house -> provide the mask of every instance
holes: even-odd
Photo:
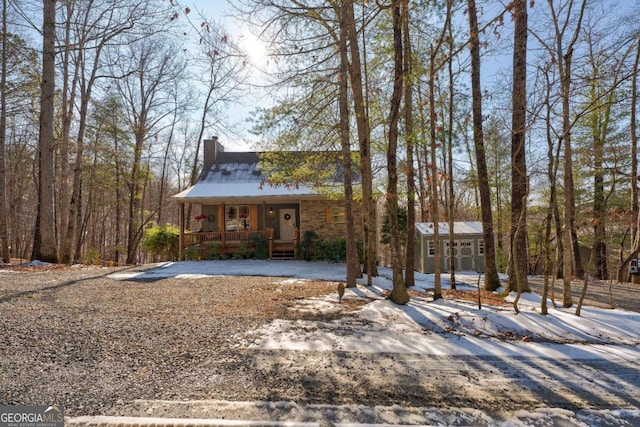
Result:
[[[434,239],[434,222],[416,223],[415,232],[415,270],[424,273],[434,273],[435,269],[434,257],[437,244],[439,248],[441,272],[450,272],[450,264],[449,259],[450,231],[448,222],[438,222],[439,241],[436,243]],[[475,221],[467,222],[453,222],[453,243],[455,263],[455,271],[469,271],[484,272],[484,244],[482,223]]]
[[[227,254],[253,248],[261,242],[268,242],[268,258],[293,258],[301,236],[307,231],[315,231],[320,238],[328,240],[344,237],[346,232],[344,198],[331,197],[317,187],[298,183],[294,185],[270,185],[268,176],[260,170],[260,152],[226,152],[223,145],[215,137],[204,141],[204,152],[203,169],[196,184],[174,196],[180,207],[180,259],[184,259],[186,250],[206,250],[211,248]],[[185,218],[186,204],[195,206],[194,218]],[[361,224],[360,209],[354,209],[356,223]],[[340,182],[334,182],[334,187],[341,186]]]

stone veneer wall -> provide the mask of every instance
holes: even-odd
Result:
[[[346,224],[342,223],[327,223],[327,208],[334,207],[344,207],[344,200],[303,200],[300,204],[300,230],[301,238],[303,238],[305,232],[309,230],[313,230],[317,232],[320,238],[330,240],[340,237],[346,238]],[[356,239],[362,241],[363,237],[361,205],[356,203],[354,207],[354,222],[356,226]]]

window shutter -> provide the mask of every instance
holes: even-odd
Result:
[[[257,230],[258,228],[258,205],[251,205],[250,208],[250,229],[253,230]]]
[[[218,216],[218,222],[217,227],[218,225],[218,231],[221,232],[225,231],[225,223],[226,217],[225,219],[224,205],[218,205],[218,213],[217,218]]]
[[[330,207],[327,207],[326,210],[326,222],[329,224],[333,223],[332,222],[332,211]]]

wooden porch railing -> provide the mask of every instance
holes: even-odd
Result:
[[[203,232],[188,232],[184,234],[184,248],[195,247],[199,247],[216,246],[222,252],[232,252],[236,249],[243,246],[249,249],[256,247],[256,238],[267,238],[269,247],[269,258],[272,253],[273,231],[272,227],[261,230],[251,230],[231,231],[217,232],[219,231]]]

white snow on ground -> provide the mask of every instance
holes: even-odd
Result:
[[[407,306],[396,305],[383,297],[383,293],[392,287],[390,269],[379,268],[380,277],[374,278],[372,287],[363,286],[366,279],[358,279],[362,283],[355,289],[347,289],[344,299],[365,299],[370,301],[357,314],[362,321],[353,323],[353,319],[330,322],[275,320],[259,330],[249,332],[246,343],[238,343],[260,349],[278,349],[308,352],[327,351],[348,351],[435,355],[518,356],[572,359],[640,360],[640,313],[621,310],[583,307],[581,317],[574,315],[575,309],[554,308],[549,300],[549,315],[540,316],[540,297],[534,294],[524,294],[519,301],[520,314],[515,314],[513,307],[499,307],[483,305],[482,309],[468,301],[446,299],[433,302],[430,298],[413,297]],[[345,265],[294,261],[237,260],[165,263],[145,272],[115,273],[110,276],[119,279],[158,279],[164,277],[178,277],[191,278],[216,275],[243,275],[345,281]],[[611,425],[640,425],[640,408],[615,411],[582,411],[579,415],[557,408],[540,408],[534,412],[519,411],[507,425],[547,425],[557,423],[564,425],[594,425],[589,419],[612,420]],[[337,293],[320,298],[301,300],[296,310],[340,310]],[[478,273],[455,273],[459,289],[477,289]],[[450,408],[446,424],[465,425],[464,408]],[[433,275],[416,273],[416,290],[433,289]],[[449,286],[448,277],[442,275],[443,289]],[[279,284],[286,286],[296,280],[279,280]],[[399,418],[388,422],[402,424]],[[343,332],[351,326],[351,333]]]

